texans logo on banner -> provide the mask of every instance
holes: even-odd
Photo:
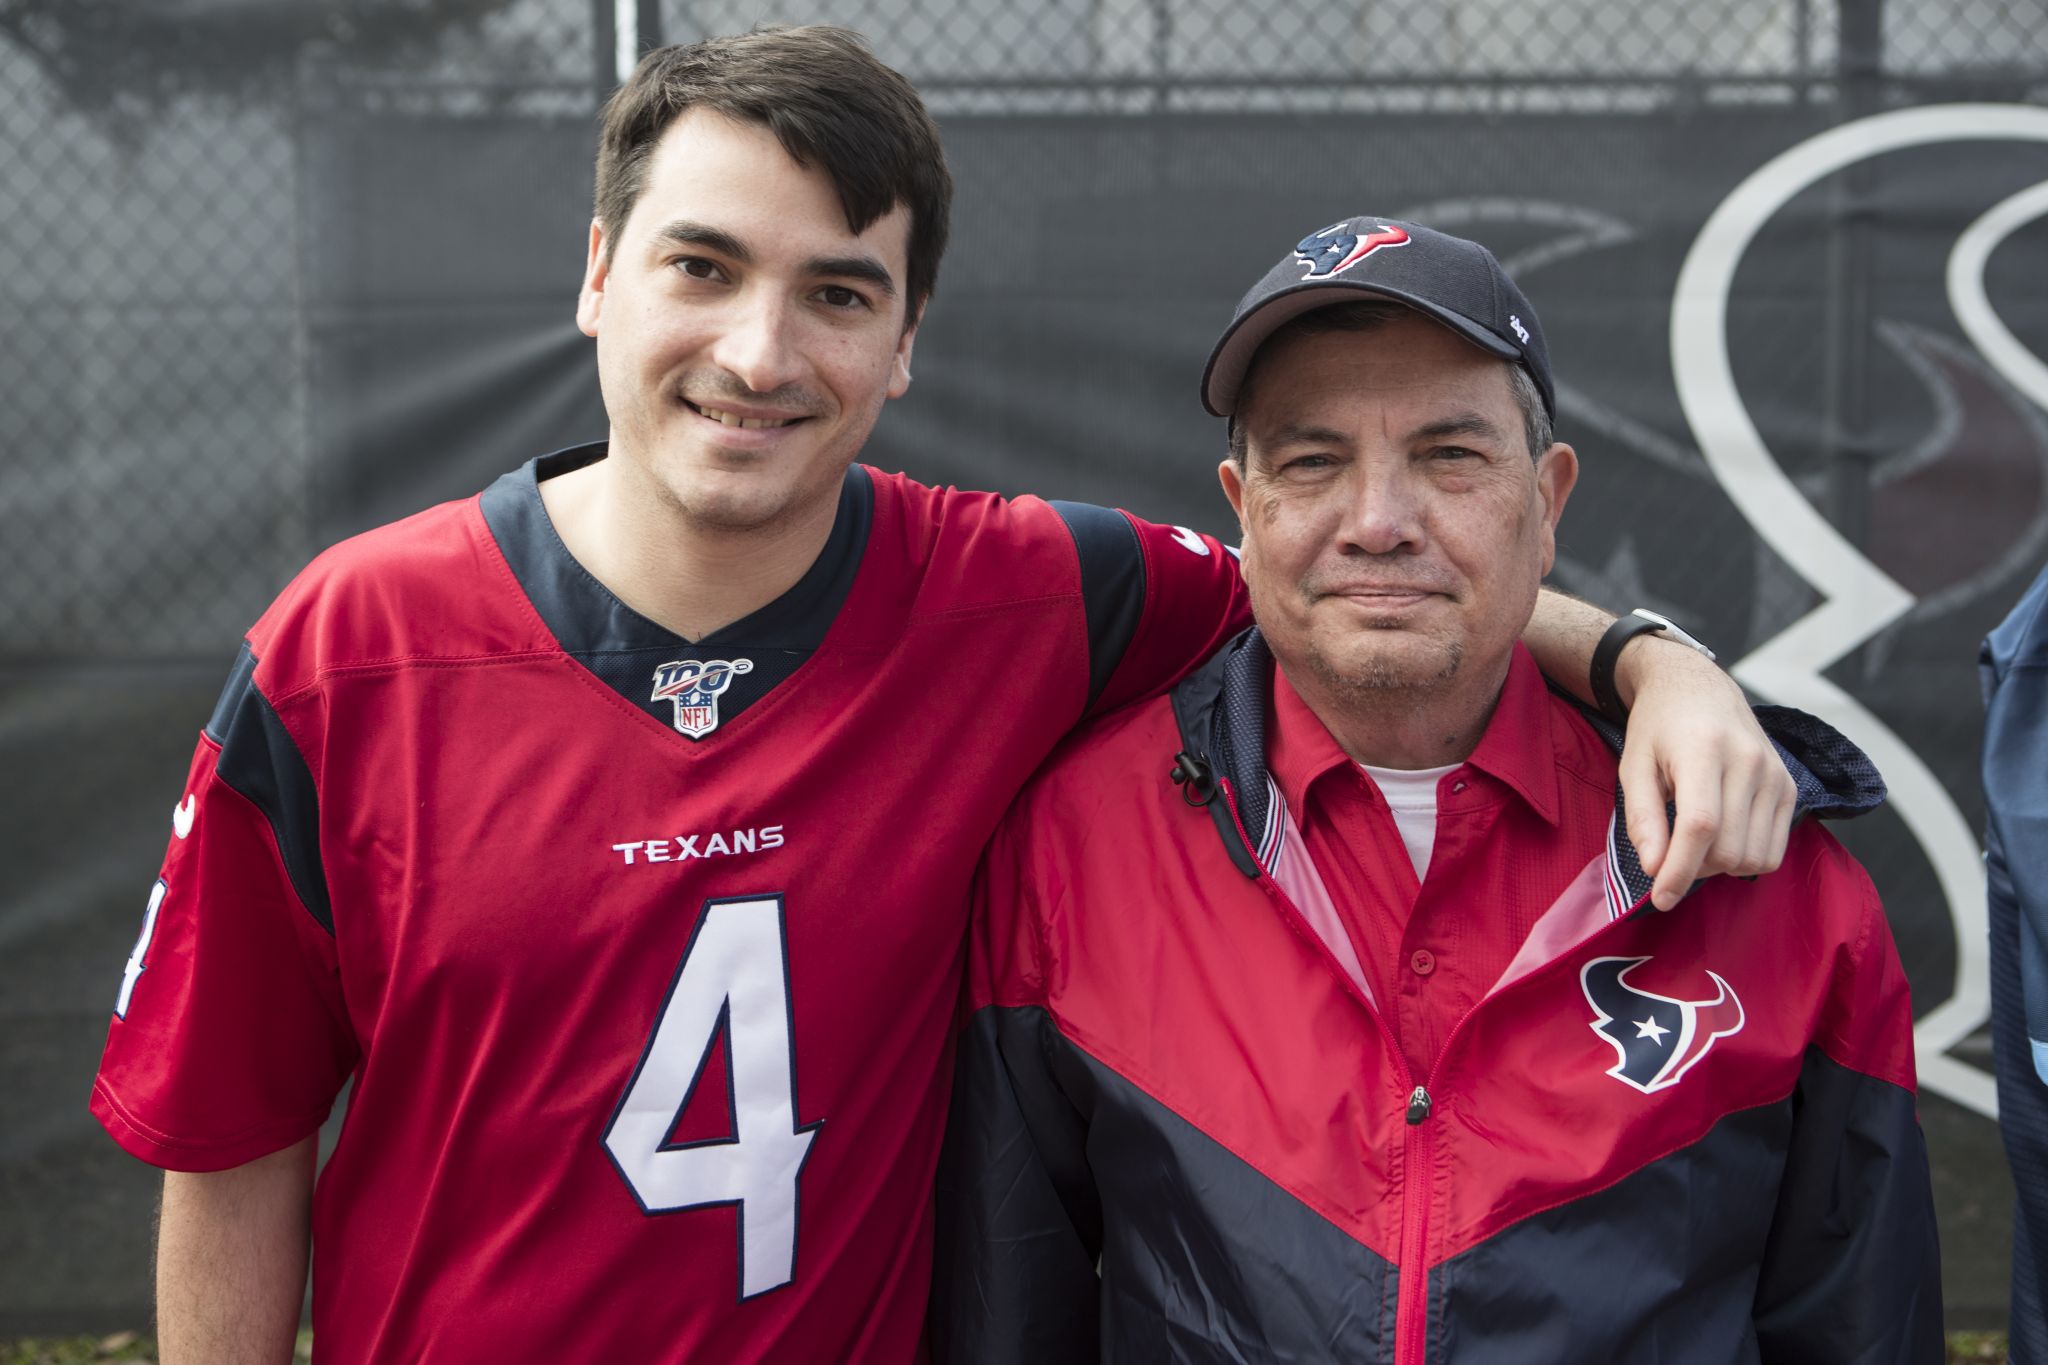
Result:
[[[1716,1040],[1741,1031],[1745,1017],[1743,1007],[1726,980],[1710,970],[1704,974],[1716,985],[1715,997],[1705,1000],[1685,1000],[1654,993],[1629,984],[1627,977],[1651,958],[1647,957],[1605,957],[1592,960],[1582,970],[1580,984],[1597,1017],[1591,1027],[1615,1048],[1620,1061],[1606,1073],[1643,1092],[1652,1093],[1675,1084],[1708,1052]]]
[[[682,660],[661,664],[654,672],[653,700],[671,700],[674,704],[674,728],[694,740],[713,731],[720,722],[718,706],[720,696],[727,691],[736,676],[751,672],[754,666],[750,659],[704,661]]]
[[[1353,219],[1320,230],[1301,240],[1295,247],[1295,255],[1309,266],[1303,279],[1327,278],[1350,268],[1382,248],[1404,245],[1410,240],[1405,230],[1397,226],[1381,224],[1376,230],[1362,234],[1353,230]]]

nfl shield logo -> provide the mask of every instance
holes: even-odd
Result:
[[[719,725],[718,699],[730,686],[735,676],[753,671],[751,659],[702,661],[683,660],[664,663],[655,670],[652,700],[671,700],[674,704],[674,727],[681,733],[695,740],[709,733]]]

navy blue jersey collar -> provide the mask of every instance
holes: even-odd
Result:
[[[544,510],[540,482],[605,458],[605,446],[600,443],[547,454],[496,480],[480,497],[485,521],[523,590],[563,649],[625,700],[694,742],[709,738],[793,677],[821,646],[849,595],[863,557],[872,522],[874,491],[868,471],[855,464],[844,477],[834,527],[816,561],[786,593],[749,615],[692,643],[625,605],[570,554]],[[710,679],[701,690],[679,679]]]
[[[563,649],[576,656],[658,647],[743,648],[811,651],[818,647],[846,600],[859,567],[872,520],[873,488],[866,470],[856,463],[845,474],[835,521],[827,543],[806,574],[784,594],[745,617],[692,642],[639,614],[619,599],[570,555],[542,505],[538,483],[604,459],[607,445],[600,442],[545,454],[498,478],[481,496],[484,518],[519,583]]]

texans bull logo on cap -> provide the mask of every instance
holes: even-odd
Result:
[[[1355,220],[1346,220],[1325,228],[1301,240],[1295,248],[1295,254],[1309,266],[1302,279],[1326,278],[1348,269],[1381,248],[1400,246],[1410,242],[1409,234],[1399,226],[1381,224],[1373,231],[1362,233],[1354,229]]]
[[[1621,1060],[1606,1073],[1647,1094],[1675,1085],[1708,1052],[1715,1040],[1741,1031],[1745,1018],[1743,1006],[1725,979],[1707,970],[1718,992],[1711,1000],[1683,1000],[1653,993],[1629,984],[1626,978],[1650,957],[1602,957],[1589,962],[1580,973],[1583,992],[1597,1015],[1592,1028],[1614,1047]]]
[[[750,659],[704,661],[682,660],[664,663],[655,670],[652,700],[672,700],[675,709],[674,728],[693,740],[709,733],[719,725],[718,699],[731,685],[735,676],[751,672],[754,666]]]

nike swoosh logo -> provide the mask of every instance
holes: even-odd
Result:
[[[196,796],[188,794],[182,803],[174,807],[172,818],[173,828],[176,837],[182,840],[188,837],[193,827],[196,814]]]
[[[1175,526],[1173,530],[1173,538],[1185,548],[1198,555],[1206,557],[1210,552],[1206,542],[1195,532],[1183,526]]]

